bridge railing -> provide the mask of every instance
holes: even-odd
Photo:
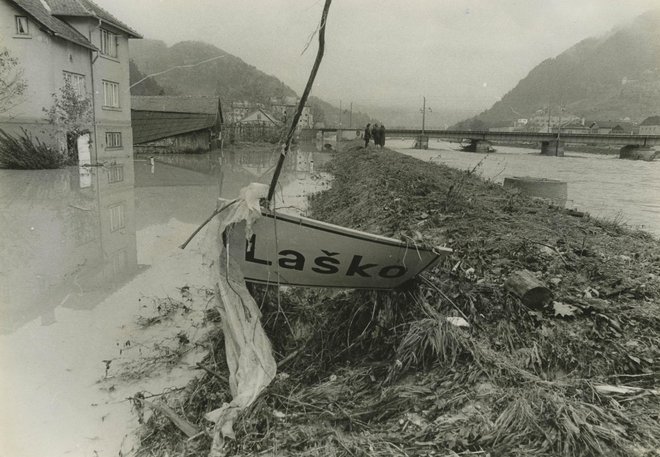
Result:
[[[522,141],[539,142],[560,140],[566,142],[593,144],[631,145],[648,146],[660,145],[660,135],[614,134],[591,134],[562,132],[558,133],[554,132],[549,133],[535,132],[501,132],[466,130],[424,130],[423,134],[428,137],[467,140],[506,141]],[[422,129],[387,129],[386,136],[395,136],[416,137],[422,135]],[[337,128],[326,128],[322,129],[307,129],[317,132],[329,133],[336,132]]]

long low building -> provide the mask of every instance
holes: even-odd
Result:
[[[220,100],[216,97],[168,96],[131,96],[131,118],[133,129],[133,145],[136,153],[180,153],[205,152],[219,147],[220,135],[223,118]]]

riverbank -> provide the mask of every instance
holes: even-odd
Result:
[[[262,308],[262,321],[279,360],[278,377],[238,422],[229,455],[451,455],[467,451],[473,455],[654,455],[660,444],[659,406],[660,310],[660,244],[649,235],[530,199],[479,178],[473,171],[460,171],[395,153],[355,147],[337,154],[328,167],[334,178],[333,187],[310,200],[313,217],[333,223],[424,244],[449,246],[455,251],[444,263],[404,290],[387,292],[296,290],[251,289]],[[209,371],[166,401],[192,423],[207,427],[202,416],[228,400],[222,336],[216,331],[210,353],[203,363]],[[210,440],[205,434],[189,441],[163,416],[153,415],[143,430],[141,455],[207,455]],[[533,310],[505,290],[503,284],[513,271],[527,269],[552,290],[554,302]]]

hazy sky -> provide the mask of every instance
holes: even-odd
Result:
[[[483,109],[497,101],[536,65],[548,57],[553,57],[584,38],[602,34],[648,10],[660,7],[659,0],[334,0],[329,13],[326,37],[326,53],[312,93],[338,106],[339,101],[365,106],[421,106],[422,96],[426,95],[428,104],[436,109],[449,108]],[[200,40],[210,43],[279,78],[300,94],[305,85],[317,48],[315,39],[305,54],[301,53],[319,21],[324,0],[95,0],[101,5],[147,38],[160,39],[170,45],[182,40]]]

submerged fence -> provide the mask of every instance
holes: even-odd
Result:
[[[275,143],[284,137],[285,133],[284,128],[280,126],[271,126],[260,124],[249,124],[231,123],[222,125],[222,137],[225,144],[231,144],[237,142],[268,142]]]

